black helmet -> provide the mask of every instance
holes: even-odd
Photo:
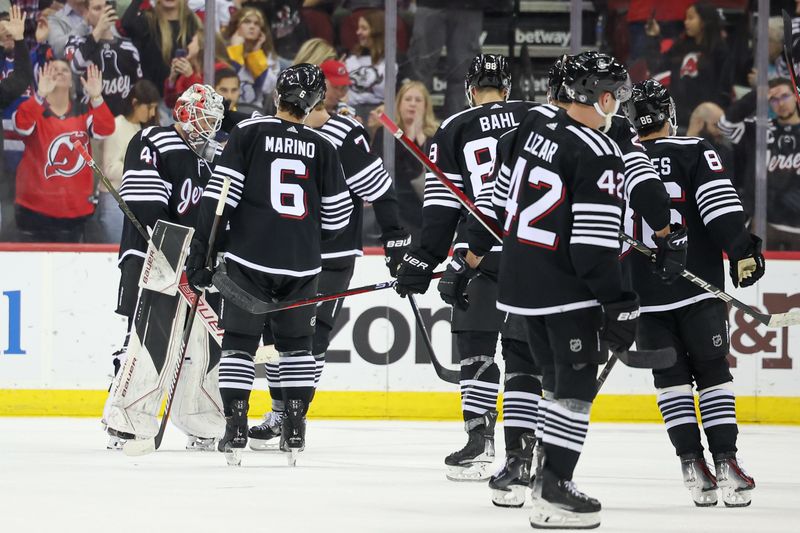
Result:
[[[474,87],[492,87],[506,91],[506,98],[510,92],[511,84],[510,66],[506,57],[501,55],[489,54],[479,54],[473,58],[472,62],[465,80],[465,89],[468,101],[472,106],[472,98],[470,89]]]
[[[637,131],[642,134],[647,134],[661,129],[668,121],[672,129],[671,133],[675,132],[676,122],[674,101],[666,88],[653,78],[633,85],[631,97],[624,106],[626,115]]]
[[[547,97],[549,102],[561,102],[568,103],[572,101],[568,95],[564,85],[564,69],[565,65],[571,58],[567,55],[563,55],[555,61],[555,62],[550,68],[548,74]]]
[[[592,105],[596,103],[604,92],[611,92],[620,103],[626,102],[630,95],[630,85],[627,69],[612,56],[592,51],[586,51],[571,57],[563,66],[564,85],[568,96],[574,101],[587,105]]]
[[[276,106],[281,103],[292,104],[307,114],[325,97],[326,91],[325,77],[321,70],[318,66],[306,63],[289,66],[278,77],[276,87]]]

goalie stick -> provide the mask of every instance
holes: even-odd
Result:
[[[405,148],[411,152],[421,164],[434,174],[441,183],[457,197],[458,201],[502,244],[502,233],[498,225],[478,209],[469,197],[449,180],[439,168],[404,133],[387,115],[380,113],[379,120]],[[666,367],[672,366],[678,356],[673,348],[667,348],[660,350],[629,350],[622,352],[613,352],[608,364],[613,365],[612,361],[619,357],[626,365],[638,368],[651,368],[655,365]]]
[[[762,313],[685,269],[681,273],[682,277],[718,298],[751,316],[758,322],[771,328],[781,328],[800,324],[800,312],[791,312],[772,314]],[[623,233],[621,231],[618,238],[630,245],[639,252],[655,260],[655,253],[643,243]]]

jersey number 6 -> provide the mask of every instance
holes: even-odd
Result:
[[[271,163],[270,170],[270,199],[273,209],[285,218],[302,219],[307,215],[307,203],[306,194],[302,186],[297,183],[288,183],[283,180],[291,176],[297,179],[308,179],[308,173],[306,165],[301,160],[282,158],[278,158]]]

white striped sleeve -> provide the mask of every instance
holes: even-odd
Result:
[[[615,249],[619,249],[619,233],[621,225],[622,209],[618,206],[599,203],[576,203],[572,204],[573,220],[570,245],[581,244]]]
[[[230,179],[230,185],[225,204],[231,207],[236,208],[242,197],[244,186],[244,175],[237,171],[221,165],[217,165],[203,192],[203,196],[214,200],[218,200],[222,191],[223,185],[225,178]]]
[[[695,197],[700,214],[704,224],[707,225],[712,221],[720,216],[730,213],[743,211],[742,205],[737,193],[729,179],[725,178],[721,178],[705,183],[696,190]]]
[[[335,231],[343,228],[348,225],[353,208],[353,204],[348,190],[332,196],[321,196],[321,229],[329,231]]]
[[[503,211],[506,206],[510,192],[511,170],[508,166],[502,163],[494,183],[491,199],[492,208],[495,213],[498,211]]]
[[[454,193],[439,181],[435,174],[428,172],[425,176],[425,182],[423,208],[433,206],[438,206],[460,210],[462,206]],[[456,186],[459,190],[464,191],[463,180],[461,174],[447,173],[443,173],[447,179]]]
[[[723,115],[718,122],[718,126],[722,134],[729,139],[732,143],[737,144],[741,141],[744,135],[746,127],[745,126],[745,122],[731,122]]]
[[[135,202],[158,202],[168,206],[170,197],[172,190],[172,184],[164,180],[156,170],[146,169],[141,170],[128,170],[123,173],[121,186],[119,192],[123,199],[128,203]]]
[[[625,181],[624,190],[626,199],[630,198],[635,187],[645,181],[653,179],[660,180],[660,176],[656,172],[650,160],[644,152],[634,151],[623,155],[623,159],[625,166],[625,173],[624,171]]]
[[[380,159],[376,157],[375,161],[359,172],[345,180],[350,190],[365,201],[372,202],[381,197],[391,186],[392,182]]]
[[[486,216],[496,221],[497,217],[493,207],[493,200],[494,190],[497,180],[489,181],[483,184],[475,199],[475,205],[478,210]]]

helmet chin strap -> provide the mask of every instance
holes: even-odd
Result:
[[[605,134],[610,128],[612,124],[612,119],[614,115],[618,112],[620,105],[620,101],[615,99],[614,109],[609,113],[604,113],[598,101],[593,104],[593,107],[598,114],[604,119],[604,125],[599,129]]]

